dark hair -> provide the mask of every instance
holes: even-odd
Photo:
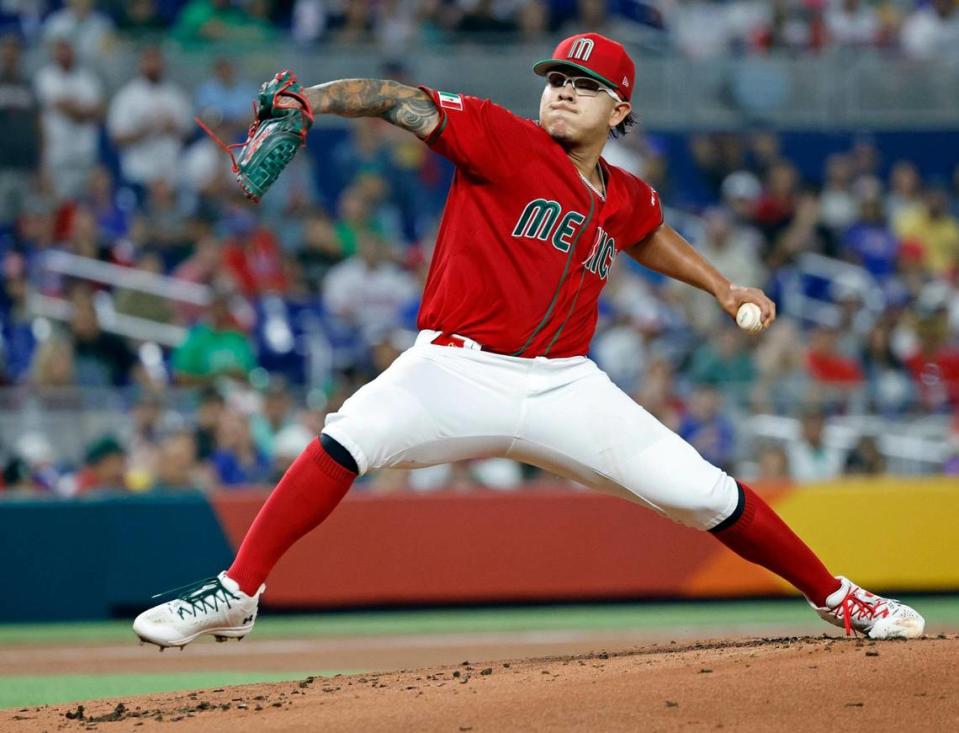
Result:
[[[629,129],[636,125],[636,119],[631,111],[621,122],[611,129],[609,134],[610,138],[615,139],[626,135]]]

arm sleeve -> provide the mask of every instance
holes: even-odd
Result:
[[[529,159],[529,143],[535,124],[490,101],[466,95],[444,92],[421,86],[420,88],[432,98],[440,115],[440,122],[425,142],[432,149],[447,158],[466,173],[484,180],[503,178],[515,172],[520,161]]]

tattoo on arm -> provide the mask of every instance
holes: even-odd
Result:
[[[303,91],[314,112],[318,114],[332,114],[348,117],[380,117],[401,128],[409,131],[424,139],[431,133],[439,122],[440,116],[431,98],[424,91],[389,80],[348,79],[330,82],[309,88]]]

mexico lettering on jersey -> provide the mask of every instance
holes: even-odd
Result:
[[[599,298],[618,252],[637,244],[662,224],[663,216],[657,193],[647,183],[601,160],[607,186],[605,201],[585,184],[564,150],[536,122],[523,119],[487,100],[420,87],[432,96],[442,120],[425,143],[455,163],[456,169],[444,211],[418,317],[418,327],[463,335],[478,341],[492,351],[524,357],[566,357],[586,354],[596,326]]]

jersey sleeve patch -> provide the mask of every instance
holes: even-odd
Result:
[[[437,91],[438,100],[441,107],[458,111],[463,111],[463,100],[461,95],[442,91]]]

